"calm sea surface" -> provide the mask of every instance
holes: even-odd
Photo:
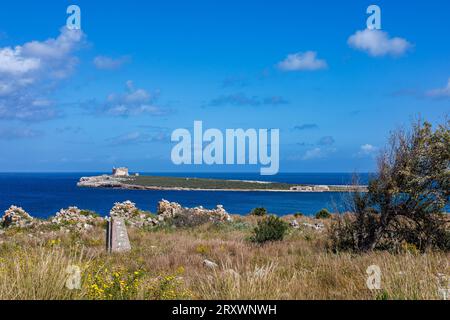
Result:
[[[337,193],[294,193],[272,192],[236,192],[176,191],[156,191],[93,189],[77,188],[76,184],[80,177],[98,175],[103,173],[0,173],[0,214],[11,205],[21,206],[33,216],[44,218],[55,214],[59,209],[74,206],[84,209],[94,210],[102,215],[107,215],[115,202],[130,200],[136,203],[139,208],[155,212],[158,201],[164,199],[177,202],[188,207],[198,206],[202,205],[206,208],[212,208],[221,203],[229,213],[246,214],[253,208],[261,206],[267,208],[269,212],[281,215],[302,212],[306,214],[313,214],[324,207],[333,211],[346,209],[344,203],[349,194]],[[244,173],[164,173],[159,174],[149,173],[151,175],[251,180],[284,182],[298,184],[327,184],[332,185],[351,184],[352,174],[344,173],[286,173],[263,177],[258,174]],[[368,174],[360,174],[360,184],[367,184]]]

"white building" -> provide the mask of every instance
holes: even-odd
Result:
[[[305,192],[309,192],[313,191],[313,188],[310,186],[293,186],[295,187],[291,187],[290,190],[293,191]]]
[[[117,168],[113,168],[112,171],[112,175],[116,177],[125,177],[129,176],[129,172],[128,168],[124,167],[121,167]]]
[[[323,192],[330,191],[330,190],[329,186],[323,185],[316,185],[318,186],[314,186],[313,190],[317,192]]]

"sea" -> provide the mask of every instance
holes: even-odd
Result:
[[[221,203],[229,213],[246,215],[255,207],[265,207],[269,212],[280,216],[300,212],[306,215],[313,215],[324,207],[333,212],[343,212],[350,209],[349,204],[350,195],[346,193],[333,192],[311,193],[291,192],[234,192],[212,191],[176,191],[142,190],[96,189],[78,188],[76,184],[81,177],[101,175],[105,173],[0,173],[0,214],[12,205],[20,206],[34,217],[47,218],[54,215],[62,208],[73,206],[94,211],[106,217],[114,203],[129,200],[135,203],[139,209],[155,212],[159,201],[165,199],[173,202],[177,202],[186,207],[202,206],[210,209]],[[242,180],[282,182],[296,184],[340,185],[351,184],[355,174],[347,173],[280,173],[274,176],[262,176],[257,173],[141,173],[141,175],[150,175]],[[366,173],[358,174],[359,184],[367,184],[370,174]]]

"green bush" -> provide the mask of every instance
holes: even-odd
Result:
[[[264,218],[263,220],[259,221],[257,225],[253,231],[253,233],[250,239],[253,242],[261,244],[266,242],[273,241],[282,241],[288,229],[288,224],[278,217],[273,215]]]
[[[294,212],[294,217],[297,218],[305,216],[304,215],[304,214],[300,212],[296,212],[295,214]]]
[[[445,210],[448,203],[450,186],[449,171],[450,155],[450,120],[433,128],[430,123],[419,120],[413,124],[411,129],[399,129],[392,133],[387,146],[379,156],[377,173],[369,182],[367,192],[362,193],[358,192],[354,193],[351,206],[354,211],[354,218],[343,224],[337,224],[333,226],[332,241],[337,249],[349,249],[358,252],[365,252],[375,250],[404,251],[401,245],[406,242],[408,250],[424,252],[431,250],[450,251],[449,216],[440,214]]]
[[[327,219],[331,217],[331,213],[326,209],[324,209],[320,210],[320,211],[316,213],[316,218],[319,219]]]
[[[266,216],[267,214],[267,210],[263,207],[259,207],[254,209],[253,209],[251,213],[249,214],[256,216]]]
[[[97,212],[89,210],[80,210],[80,214],[86,216],[91,216],[95,218],[100,217],[100,213],[99,215]]]

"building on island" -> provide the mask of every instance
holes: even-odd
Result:
[[[325,192],[330,191],[330,187],[325,185],[317,185],[313,187],[313,190],[316,192]]]
[[[290,188],[290,191],[307,192],[323,192],[330,191],[330,190],[329,186],[323,185],[318,185],[314,186],[294,186]]]
[[[124,167],[115,168],[115,166],[112,170],[112,175],[116,177],[127,177],[129,176],[129,172],[128,168]]]
[[[294,186],[289,189],[292,191],[307,192],[311,192],[313,191],[313,187],[309,186]]]

